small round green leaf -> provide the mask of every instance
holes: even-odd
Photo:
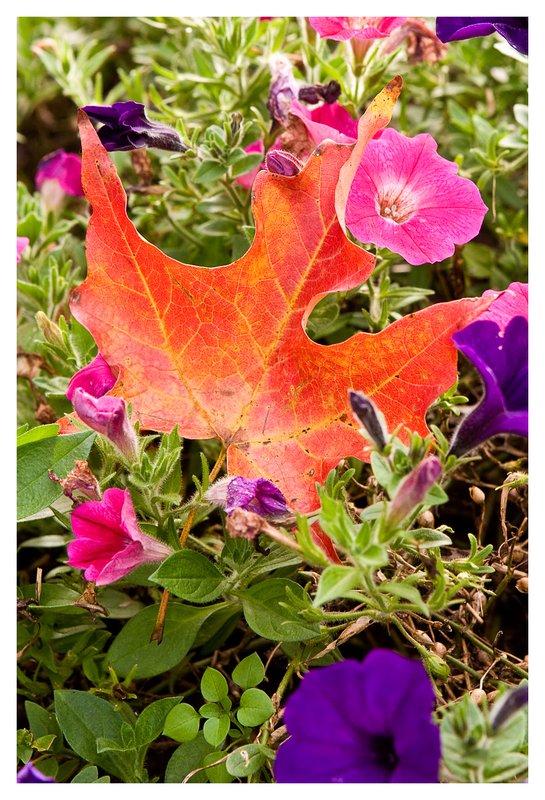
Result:
[[[226,678],[217,670],[208,666],[201,680],[201,692],[203,696],[207,701],[216,702],[220,701],[228,695],[228,686]]]
[[[260,725],[266,721],[274,712],[274,707],[268,695],[262,690],[255,688],[250,688],[243,693],[240,699],[240,705],[236,715],[239,722],[243,725],[253,727]]]
[[[215,747],[219,747],[225,739],[230,729],[230,717],[226,713],[224,716],[217,718],[212,718],[205,721],[203,728],[203,733],[206,740],[209,744]]]
[[[173,708],[168,714],[166,718],[163,733],[173,739],[180,742],[189,742],[196,738],[199,730],[200,720],[199,715],[191,705],[185,703],[181,703]]]
[[[239,686],[244,689],[256,686],[263,681],[265,674],[265,670],[262,662],[258,654],[254,652],[240,661],[233,671],[232,676],[233,681]]]
[[[224,760],[223,762],[207,769],[204,772],[210,783],[231,783],[233,780],[233,776],[228,773]],[[220,751],[216,751],[206,755],[203,759],[203,766],[214,763],[222,758],[225,758],[225,754]]]
[[[231,754],[226,762],[226,767],[228,772],[235,777],[246,777],[253,774],[262,767],[266,760],[266,754],[260,744],[249,744],[240,747]]]

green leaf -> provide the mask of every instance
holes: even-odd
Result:
[[[75,461],[87,459],[96,434],[93,430],[53,437],[22,445],[17,450],[17,489],[18,495],[17,518],[22,519],[38,512],[50,505],[63,494],[62,487],[48,477],[48,470],[52,469],[58,476],[64,478],[73,467]]]
[[[320,634],[320,628],[318,623],[305,620],[292,605],[286,592],[288,588],[299,601],[310,609],[312,607],[307,594],[301,586],[293,581],[279,578],[273,578],[257,584],[239,594],[243,604],[244,615],[248,624],[253,631],[259,635],[274,641],[302,641],[316,637]]]
[[[165,783],[181,783],[187,776],[190,772],[203,766],[203,759],[209,753],[214,752],[215,748],[206,741],[201,731],[194,740],[183,744],[175,750],[168,763],[165,773]],[[207,783],[207,777],[204,770],[197,773],[189,779],[188,783]]]
[[[431,615],[417,588],[406,583],[389,582],[387,581],[380,584],[378,587],[381,592],[393,594],[395,596],[405,599],[417,607],[427,618]]]
[[[256,686],[263,681],[265,674],[264,666],[258,654],[254,652],[239,662],[233,671],[232,676],[232,680],[239,686],[244,689]]]
[[[55,423],[35,427],[22,433],[22,434],[17,437],[17,447],[44,439],[56,436],[61,427]]]
[[[150,576],[150,580],[164,587],[172,594],[182,599],[198,603],[205,603],[215,599],[221,595],[225,580],[222,574],[208,558],[196,552],[184,549],[175,553],[165,560],[154,573]]]
[[[133,678],[143,678],[152,677],[167,671],[177,665],[189,651],[203,622],[221,606],[220,604],[203,608],[197,608],[175,603],[170,603],[167,610],[163,639],[160,644],[150,641],[156,622],[159,605],[148,606],[133,617],[126,623],[112,644],[108,653],[108,660],[119,677],[126,677],[136,665],[135,671],[131,673]]]
[[[233,781],[234,777],[227,772],[224,759],[223,763],[218,764],[205,770],[205,773],[210,783],[230,783]],[[225,759],[225,754],[219,750],[206,755],[203,759],[203,765],[212,764],[222,758]]]
[[[225,714],[224,716],[207,719],[203,727],[203,733],[205,738],[208,743],[215,747],[219,747],[225,739],[229,731],[231,723],[229,715]]]
[[[518,776],[523,776],[528,769],[528,757],[520,753],[508,753],[501,757],[486,766],[484,772],[484,780],[488,783],[504,783]]]
[[[97,781],[98,777],[98,770],[96,766],[92,765],[83,768],[72,780],[71,783],[93,783]]]
[[[326,568],[321,575],[319,581],[316,594],[313,603],[316,608],[332,600],[342,596],[347,592],[353,589],[361,582],[358,568],[338,565],[334,565]]]
[[[206,719],[210,718],[219,717],[225,713],[225,709],[217,703],[212,702],[201,705],[199,709],[199,713],[202,717]]]
[[[136,743],[138,747],[147,745],[153,741],[162,733],[168,719],[169,713],[178,705],[180,697],[168,697],[156,701],[147,706],[142,712],[136,720],[135,731]]]
[[[415,544],[421,549],[426,549],[434,547],[438,547],[452,545],[452,541],[449,536],[441,529],[419,528],[421,529],[410,530],[407,534],[407,541]]]
[[[104,700],[86,692],[74,690],[56,690],[54,693],[56,714],[59,725],[68,744],[85,761],[96,764],[119,778],[126,779],[132,774],[132,770],[119,755],[113,755],[106,753],[98,754],[97,740],[103,738],[121,742],[121,729],[123,722],[121,714],[115,712],[111,704]]]
[[[226,166],[216,161],[210,160],[204,160],[200,165],[193,177],[193,181],[196,183],[206,183],[214,181],[222,177],[226,171]]]
[[[274,707],[270,698],[264,691],[256,688],[250,688],[242,693],[240,700],[240,705],[236,715],[239,722],[243,725],[253,727],[260,725],[270,718],[274,711]]]
[[[173,739],[180,742],[189,742],[196,738],[199,731],[200,721],[200,716],[190,704],[182,703],[177,705],[169,712],[165,722],[163,733]]]
[[[235,777],[246,777],[255,773],[262,767],[271,751],[262,745],[256,744],[248,744],[236,749],[229,757],[226,762],[226,767],[229,773]]]
[[[207,700],[213,702],[217,702],[228,696],[228,685],[224,676],[217,670],[211,667],[207,667],[201,680],[200,686],[203,697]]]
[[[231,170],[231,174],[233,178],[243,175],[249,172],[259,165],[263,160],[264,156],[263,153],[259,153],[255,154],[251,153],[252,154],[247,154],[237,160],[235,164],[232,165]]]
[[[57,744],[60,738],[60,729],[55,714],[49,712],[34,702],[26,700],[25,703],[25,710],[29,724],[30,730],[34,739],[38,739],[47,735],[54,735],[57,739]]]

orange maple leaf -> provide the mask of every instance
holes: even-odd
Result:
[[[114,166],[85,114],[80,112],[84,191],[93,208],[86,239],[88,278],[71,296],[71,309],[75,317],[91,331],[105,360],[120,373],[112,393],[126,398],[142,428],[168,432],[177,423],[181,435],[188,438],[218,438],[227,449],[228,472],[247,477],[263,476],[275,482],[292,505],[306,512],[317,507],[316,484],[345,456],[363,457],[364,442],[348,407],[347,389],[359,389],[372,397],[385,416],[390,430],[401,424],[426,435],[425,413],[431,402],[456,381],[456,352],[450,336],[484,310],[491,300],[470,299],[437,305],[407,316],[375,335],[359,333],[343,343],[325,346],[311,342],[304,329],[313,306],[329,292],[350,290],[364,282],[373,270],[375,258],[346,239],[336,214],[335,195],[341,169],[351,156],[352,146],[325,141],[311,156],[301,173],[290,178],[262,171],[255,180],[251,204],[257,228],[252,246],[242,258],[227,266],[206,268],[178,263],[142,238],[126,214],[126,194]],[[389,122],[395,98],[390,84],[390,111],[385,115],[383,102],[371,107],[359,132],[368,138]]]

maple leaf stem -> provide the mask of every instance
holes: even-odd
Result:
[[[170,595],[169,591],[164,589],[162,595],[159,609],[155,626],[150,638],[150,642],[155,640],[159,645],[163,638],[166,616],[167,607]],[[184,524],[179,540],[180,546],[184,547],[193,524],[197,510],[195,506],[189,512]],[[222,467],[226,457],[226,450],[223,446],[209,476],[209,482],[213,482],[217,476]]]

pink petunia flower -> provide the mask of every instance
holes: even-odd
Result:
[[[106,394],[116,384],[116,378],[106,361],[99,353],[91,362],[76,373],[71,379],[68,385],[66,393],[67,398],[72,401],[77,388],[80,388],[93,397],[98,398]]]
[[[133,427],[130,422],[127,412],[125,401],[120,397],[104,396],[95,399],[81,388],[77,388],[74,393],[72,402],[75,412],[82,421],[91,428],[109,439],[128,460],[133,461],[138,456],[138,441]]]
[[[476,185],[456,174],[459,166],[437,155],[437,142],[428,134],[420,134],[413,138],[405,136],[392,129],[385,129],[381,135],[368,143],[355,175],[349,194],[346,207],[346,224],[350,231],[362,242],[385,247],[402,256],[409,264],[416,265],[440,261],[452,255],[456,244],[465,244],[478,234],[487,210]]]
[[[59,149],[41,159],[39,163],[35,178],[36,187],[40,190],[46,208],[53,211],[59,210],[66,195],[79,196],[84,196],[81,179],[81,160],[79,156]]]
[[[480,320],[489,320],[498,324],[500,331],[504,331],[507,326],[512,319],[517,316],[521,316],[528,320],[528,283],[515,282],[510,284],[506,291],[484,312],[477,318]],[[488,290],[483,293],[483,297],[499,294],[494,290]]]
[[[126,575],[141,564],[165,560],[174,551],[167,545],[141,531],[138,525],[134,508],[129,491],[116,488],[105,490],[103,500],[85,502],[75,509],[71,516],[72,528],[76,539],[68,544],[68,563],[73,567],[84,570],[85,580],[94,581],[98,586],[113,583]]]
[[[17,263],[21,262],[21,255],[28,245],[30,241],[28,237],[21,237],[17,236]]]
[[[322,37],[339,41],[344,41],[354,38],[368,40],[388,37],[391,32],[405,22],[408,17],[309,17],[310,26]]]
[[[291,103],[290,113],[299,118],[303,123],[312,142],[317,146],[327,138],[342,144],[353,144],[357,138],[358,123],[343,106],[336,102],[330,104],[324,103],[311,110],[296,100]]]

